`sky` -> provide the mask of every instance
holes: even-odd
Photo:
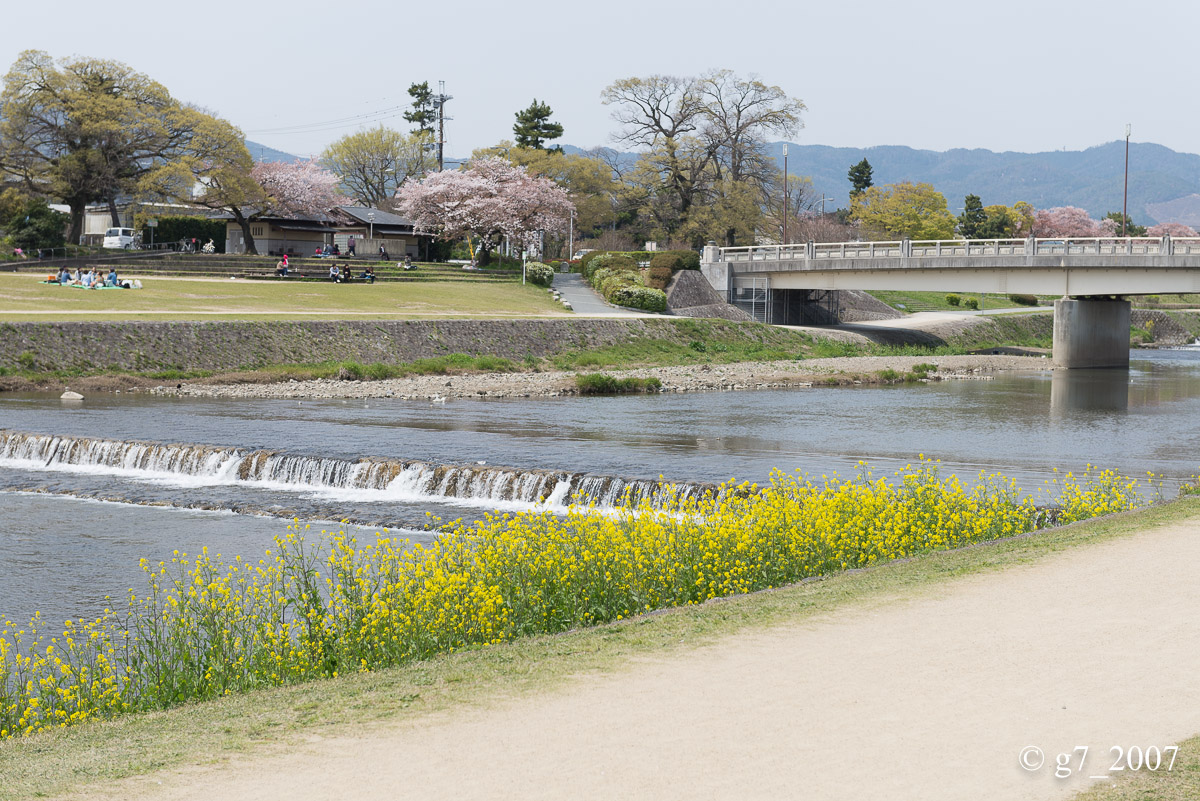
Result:
[[[613,146],[616,127],[600,94],[615,79],[656,74],[695,75],[720,67],[776,85],[808,106],[793,142],[844,147],[904,145],[922,149],[983,148],[998,151],[1077,150],[1123,138],[1130,123],[1133,142],[1154,142],[1183,152],[1200,153],[1200,108],[1189,99],[1198,78],[1189,38],[1200,22],[1200,4],[1191,0],[1149,0],[1136,4],[1106,0],[1009,0],[1005,3],[929,0],[675,2],[612,0],[597,3],[445,0],[430,2],[254,0],[212,6],[127,0],[110,9],[76,0],[47,5],[11,4],[1,14],[6,32],[0,39],[0,63],[5,73],[22,50],[117,59],[161,82],[176,97],[227,118],[253,140],[301,156],[315,155],[340,136],[380,123],[406,131],[407,88],[416,81],[445,82],[448,157],[511,139],[514,114],[535,99],[548,103],[566,132],[560,142],[582,147]]]

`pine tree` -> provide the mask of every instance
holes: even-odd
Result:
[[[852,185],[851,196],[855,196],[873,185],[872,176],[872,168],[865,157],[863,160],[851,167],[848,173],[848,177]]]
[[[972,194],[967,194],[964,201],[964,210],[957,220],[957,226],[959,235],[966,239],[975,239],[981,236],[980,232],[986,221],[988,216],[983,206],[979,196]]]
[[[405,120],[414,124],[416,132],[432,132],[437,118],[437,107],[432,98],[432,94],[427,81],[416,84],[412,84],[408,90],[409,95],[413,98],[412,111],[402,113]]]
[[[547,104],[538,102],[535,98],[529,108],[515,113],[516,121],[513,127],[517,147],[536,149],[544,149],[543,141],[556,139],[562,136],[564,128],[561,124],[548,121],[553,112]]]

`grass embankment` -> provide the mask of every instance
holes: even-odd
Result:
[[[44,275],[0,274],[0,315],[8,322],[90,321],[95,320],[227,320],[418,319],[468,317],[510,318],[563,316],[570,314],[542,288],[508,281],[392,282],[337,284],[326,282],[289,283],[280,281],[262,281],[144,277],[142,290],[87,290],[40,283]]]
[[[655,320],[657,335],[635,337],[617,344],[595,347],[569,347],[547,358],[526,358],[519,361],[496,356],[458,353],[401,363],[365,363],[349,360],[281,364],[232,370],[161,369],[142,371],[107,369],[52,370],[40,367],[32,351],[18,356],[18,366],[0,369],[0,390],[16,391],[60,386],[67,381],[80,390],[103,391],[129,386],[149,386],[166,381],[197,381],[205,383],[265,383],[319,379],[376,380],[426,374],[560,370],[585,371],[861,356],[923,356],[955,355],[1003,345],[1049,348],[1049,337],[1026,319],[999,317],[982,320],[943,344],[885,345],[818,338],[805,332],[758,324],[683,318]]]
[[[963,577],[1027,564],[1061,552],[1200,517],[1200,498],[1190,497],[1137,512],[950,551],[938,552],[776,589],[556,635],[533,636],[483,648],[471,648],[390,669],[244,694],[161,712],[145,713],[0,743],[0,762],[5,780],[0,785],[0,799],[19,799],[60,793],[86,785],[191,764],[201,764],[248,752],[279,753],[312,737],[360,733],[367,724],[408,720],[434,712],[540,693],[584,677],[617,672],[639,657],[657,658],[705,645],[732,634],[798,623],[814,617],[919,596]],[[1183,771],[1135,778],[1134,782],[1153,781],[1158,795],[1116,795],[1125,785],[1101,788],[1105,798],[1195,798],[1196,767]],[[1196,741],[1181,743],[1180,762],[1195,762]]]
[[[963,293],[922,291],[871,291],[871,295],[894,308],[910,313],[930,311],[955,311],[960,312],[970,310],[966,303],[968,298],[974,298],[980,309],[1033,308],[1028,305],[1014,302],[1007,295],[997,294]],[[956,306],[945,300],[949,294],[960,297],[960,303]],[[1052,298],[1042,298],[1042,300],[1052,300]]]

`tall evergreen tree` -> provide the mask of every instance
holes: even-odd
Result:
[[[437,119],[437,106],[433,99],[433,94],[428,85],[428,80],[420,83],[413,83],[408,90],[408,94],[413,98],[412,105],[413,110],[403,114],[404,119],[413,124],[416,131],[432,133]]]
[[[968,194],[964,200],[964,209],[957,219],[957,227],[959,235],[966,239],[975,239],[981,237],[981,231],[987,220],[988,216],[978,195]]]
[[[851,167],[848,173],[848,177],[852,185],[851,196],[856,196],[873,185],[872,174],[872,168],[867,159],[865,158]]]
[[[544,141],[560,138],[564,130],[561,124],[549,121],[553,110],[545,103],[540,103],[535,98],[529,107],[515,114],[516,120],[513,129],[517,146],[522,148],[539,149],[544,149]]]

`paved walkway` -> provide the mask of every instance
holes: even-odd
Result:
[[[1184,524],[1068,551],[1032,564],[936,586],[910,600],[849,611],[789,627],[738,635],[699,650],[642,662],[615,676],[580,679],[559,692],[421,719],[358,737],[319,738],[282,757],[247,759],[145,777],[113,789],[113,797],[168,799],[451,799],[848,799],[1064,799],[1110,768],[1112,746],[1169,746],[1200,731],[1200,626],[1200,585],[1194,567],[1200,560],[1200,523]],[[1054,779],[1054,757],[1081,745],[1091,748],[1082,778]],[[1023,770],[1018,757],[1030,745],[1045,749],[1046,766],[1029,750]]]
[[[614,316],[629,317],[648,316],[609,305],[602,296],[588,285],[578,273],[555,273],[553,288],[559,291],[566,300],[571,303],[573,310],[578,314],[588,316]]]

